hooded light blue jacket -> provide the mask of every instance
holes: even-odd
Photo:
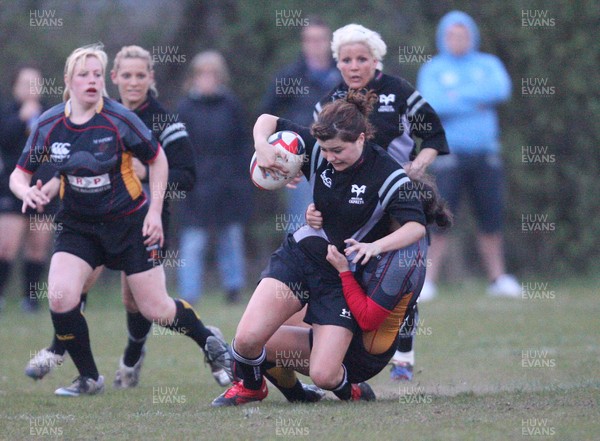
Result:
[[[460,11],[453,11],[442,17],[437,30],[436,37],[439,53],[420,69],[417,80],[417,88],[436,111],[443,123],[451,153],[482,153],[499,151],[499,129],[496,105],[510,98],[511,81],[502,63],[495,55],[478,52],[480,40],[478,27],[470,16]],[[462,56],[456,56],[450,53],[445,42],[445,35],[448,28],[455,24],[462,24],[470,31],[472,44],[470,50]]]

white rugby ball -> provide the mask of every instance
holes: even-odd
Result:
[[[296,176],[300,170],[304,161],[305,147],[303,139],[296,133],[292,131],[280,131],[275,133],[268,138],[268,142],[276,147],[283,157],[276,160],[282,163],[290,172],[285,175],[277,172],[273,173],[267,172],[266,177],[263,177],[261,169],[257,165],[256,152],[253,156],[250,165],[250,173],[252,181],[258,188],[265,190],[274,190],[282,188]]]

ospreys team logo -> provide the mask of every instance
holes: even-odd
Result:
[[[385,95],[386,94],[383,94],[379,95],[379,103],[381,104],[378,109],[378,112],[394,112],[394,107],[390,104],[395,102],[395,94],[391,94]]]
[[[356,193],[356,197],[359,197],[360,195],[365,193],[366,189],[366,185],[363,185],[359,187],[357,184],[352,184],[351,191],[351,193]]]
[[[366,185],[364,185],[360,186],[356,184],[352,184],[351,189],[351,193],[356,194],[356,196],[349,199],[349,203],[352,204],[364,204],[364,200],[363,199],[360,195],[365,193],[366,191]]]

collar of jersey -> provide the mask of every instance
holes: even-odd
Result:
[[[366,89],[369,91],[375,89],[378,83],[382,78],[383,74],[380,70],[376,70],[374,76],[369,82],[367,85]]]
[[[72,112],[72,108],[71,99],[69,99],[65,104],[64,115],[68,118]],[[96,113],[100,113],[102,111],[104,103],[104,97],[101,97],[97,106],[96,107]]]
[[[149,91],[147,95],[146,99],[142,104],[132,111],[137,114],[149,106],[152,98],[152,97]],[[121,99],[120,97],[117,101],[121,104],[123,104]]]

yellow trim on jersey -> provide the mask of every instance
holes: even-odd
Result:
[[[376,330],[363,333],[363,343],[368,353],[376,355],[386,352],[395,341],[398,335],[399,329],[405,316],[408,304],[413,294],[411,293],[404,296],[380,326]]]
[[[131,152],[124,152],[122,156],[121,169],[121,173],[124,184],[130,196],[133,200],[137,199],[142,193],[142,185],[139,179],[135,173],[133,167],[132,158],[133,156]]]
[[[72,112],[72,108],[71,99],[69,99],[65,104],[64,113],[67,118],[69,117]],[[101,96],[99,101],[96,107],[96,113],[100,113],[103,109],[104,101],[103,97]]]
[[[59,196],[61,200],[64,198],[65,188],[65,177],[61,175],[60,178]]]

